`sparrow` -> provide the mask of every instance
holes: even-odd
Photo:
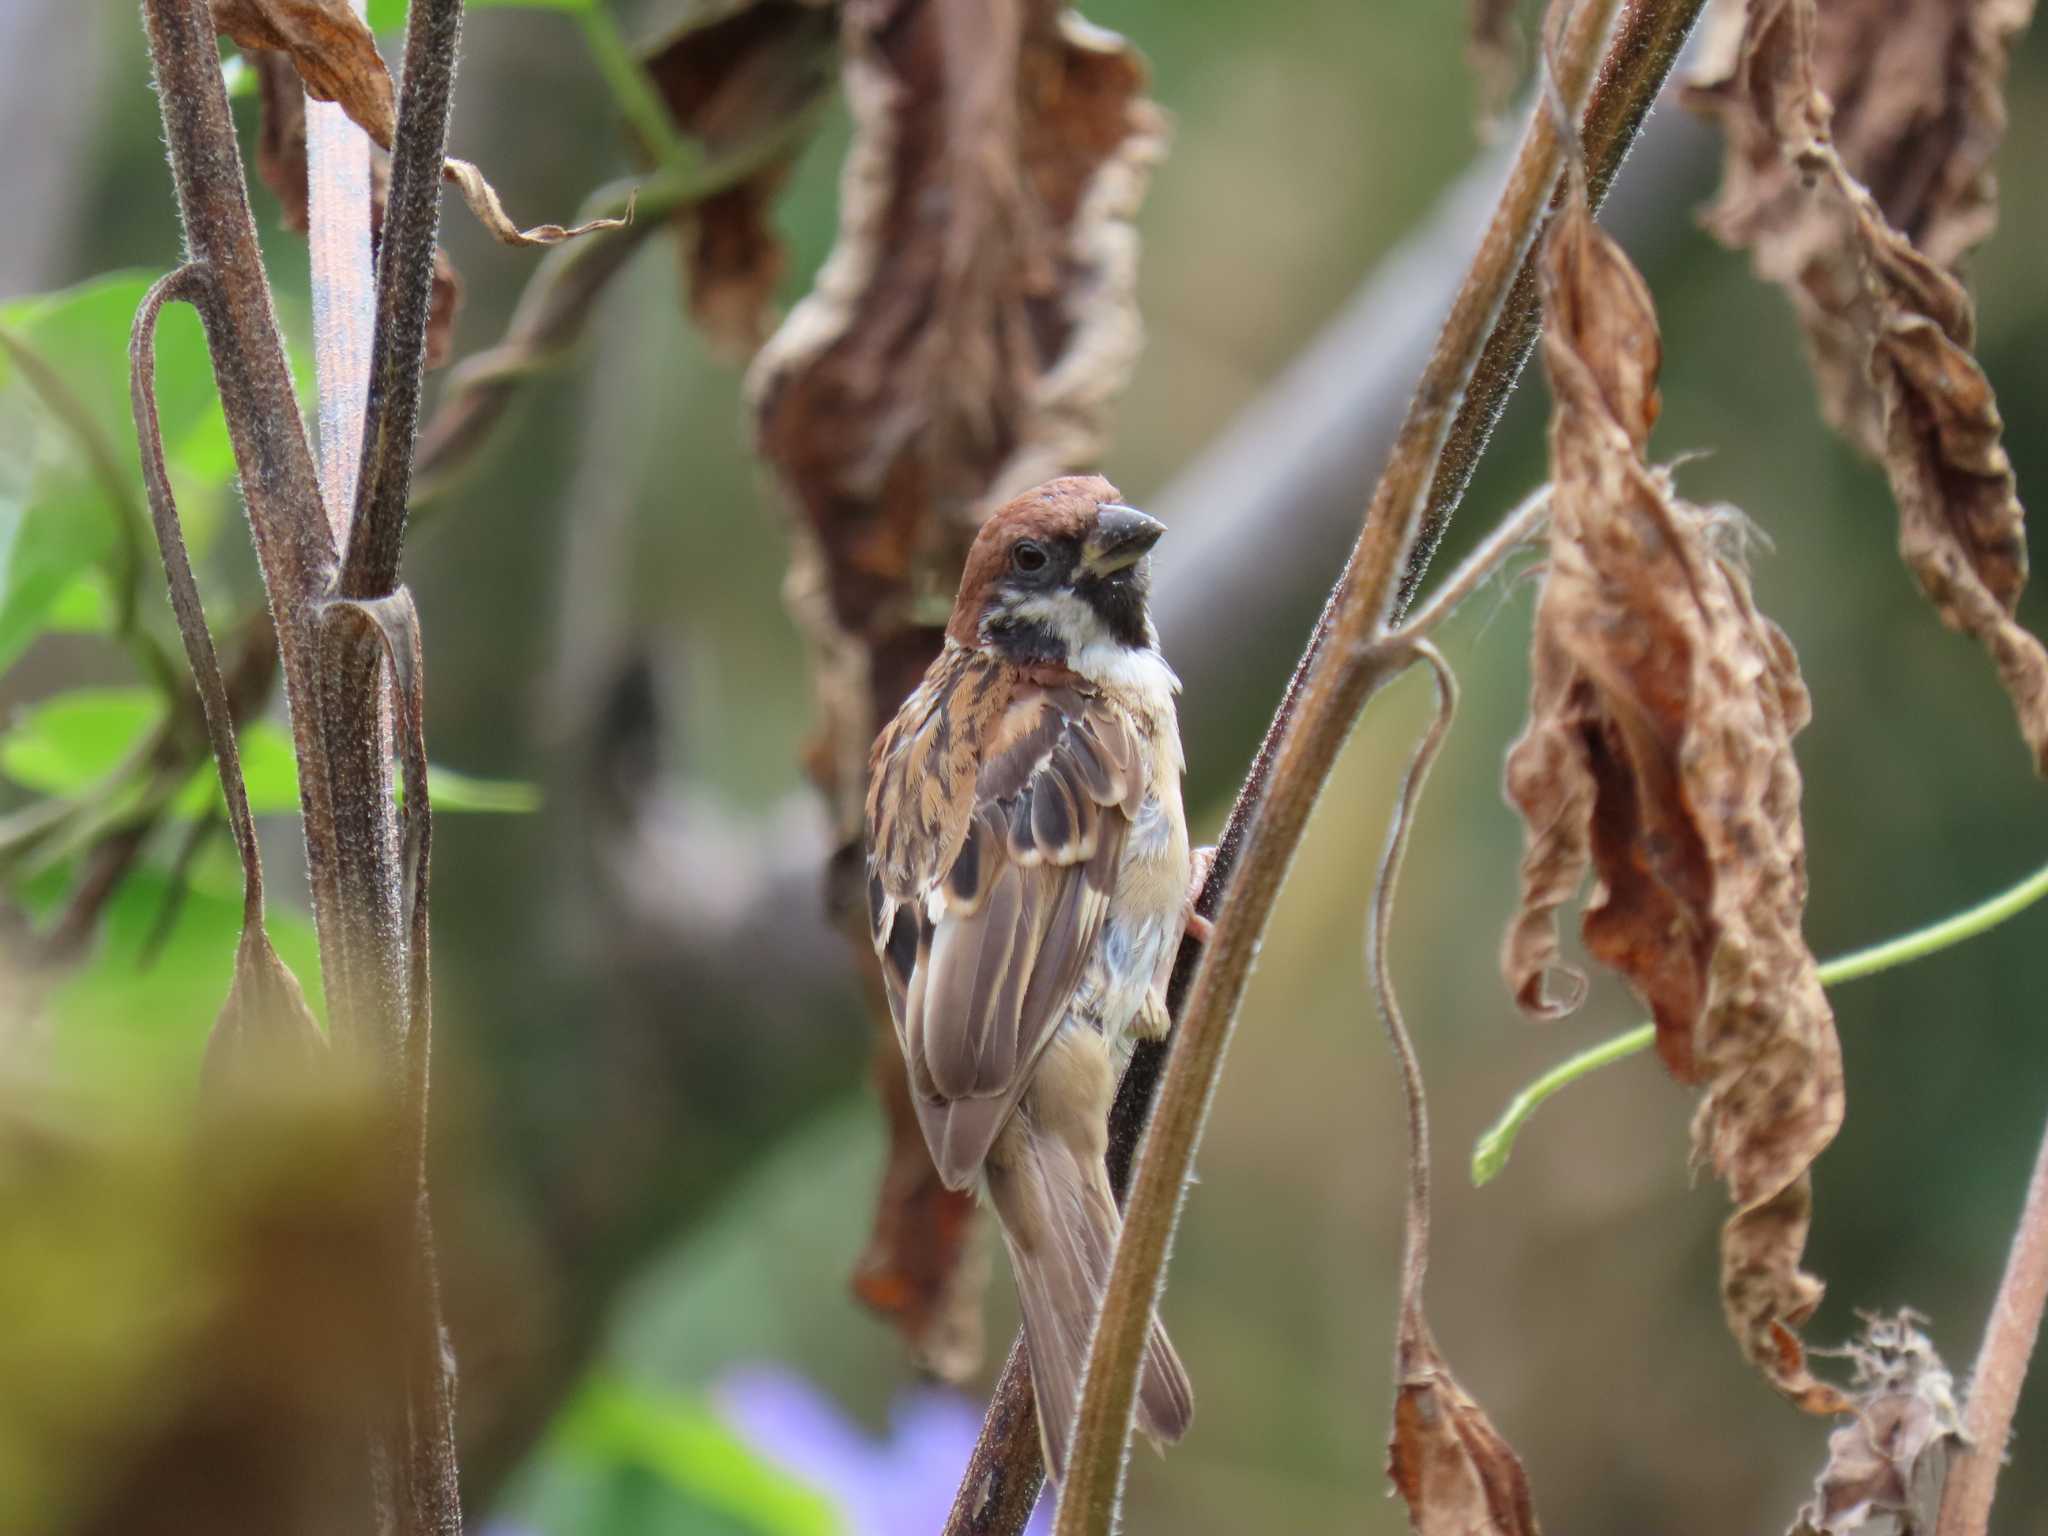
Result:
[[[1165,984],[1189,916],[1191,857],[1181,791],[1184,762],[1174,701],[1180,684],[1161,654],[1147,608],[1150,550],[1165,530],[1098,476],[1057,478],[1009,502],[984,523],[969,551],[941,653],[872,748],[867,804],[869,918],[917,1112],[935,1166],[949,1188],[978,1190],[1001,1226],[1019,1295],[1047,1471],[1062,1476],[1086,1357],[1122,1224],[1104,1162],[1114,1089],[1135,1040],[1167,1032]],[[1192,1420],[1193,1396],[1185,1370],[1155,1315],[1139,1381],[1137,1424],[1158,1443],[1179,1440]]]

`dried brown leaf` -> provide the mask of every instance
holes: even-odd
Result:
[[[1642,457],[1657,410],[1658,332],[1649,293],[1628,260],[1575,200],[1559,217],[1543,251],[1544,353],[1553,391],[1551,551],[1536,621],[1530,725],[1508,755],[1507,790],[1526,822],[1522,901],[1503,952],[1505,978],[1524,1005],[1540,1004],[1543,977],[1557,965],[1554,915],[1589,862],[1598,877],[1581,929],[1589,952],[1632,982],[1655,1014],[1660,1056],[1679,1080],[1707,1088],[1693,1128],[1695,1156],[1727,1181],[1736,1209],[1722,1231],[1722,1294],[1731,1329],[1776,1388],[1810,1412],[1838,1411],[1842,1396],[1810,1375],[1794,1331],[1819,1303],[1820,1283],[1797,1268],[1810,1218],[1809,1166],[1840,1126],[1843,1074],[1831,1015],[1801,930],[1806,889],[1799,772],[1789,745],[1810,711],[1790,643],[1754,606],[1745,572],[1716,546],[1716,518],[1683,502]]]
[[[1962,1444],[1962,1430],[1952,1377],[1918,1325],[1925,1321],[1909,1310],[1892,1317],[1866,1316],[1864,1337],[1845,1351],[1855,1366],[1855,1419],[1830,1435],[1828,1462],[1816,1482],[1815,1500],[1803,1509],[1789,1536],[1931,1536],[1936,1528],[1950,1453]]]
[[[1900,553],[1947,625],[1976,637],[1991,655],[2040,771],[2048,772],[2048,651],[2013,619],[2027,572],[2024,519],[1992,389],[1972,354],[1975,317],[1953,268],[1996,221],[1990,158],[2004,132],[2002,87],[2009,43],[2032,7],[2024,0],[1831,6],[1821,15],[1810,0],[1754,0],[1691,100],[1720,123],[1729,146],[1723,192],[1708,222],[1725,243],[1751,249],[1758,271],[1789,289],[1801,318],[1827,418],[1885,467],[1900,512]]]
[[[1421,1536],[1534,1536],[1538,1529],[1525,1473],[1513,1451],[1482,1410],[1449,1373],[1418,1307],[1404,1308],[1397,1350],[1398,1383],[1387,1473],[1409,1508],[1411,1528]]]
[[[229,994],[209,1039],[202,1069],[202,1088],[210,1098],[245,1089],[260,1091],[267,1085],[308,1081],[307,1069],[326,1054],[326,1042],[297,978],[277,954],[259,920],[245,924],[236,952],[234,974]]]
[[[391,79],[366,24],[341,0],[211,0],[216,29],[260,60],[262,50],[276,50],[289,60],[309,96],[339,104],[382,150],[390,151],[396,127],[395,97]],[[511,221],[494,189],[474,164],[451,157],[444,162],[443,178],[456,186],[474,215],[499,242],[514,246],[550,246],[594,231],[622,227],[629,219],[597,219],[572,227],[549,223],[523,229]],[[288,225],[304,230],[304,173],[293,178],[278,156],[289,154],[290,116],[280,115],[272,129],[266,129],[259,149],[259,172],[286,203]],[[453,270],[444,256],[437,258],[435,312],[446,312],[452,325],[454,298],[444,297],[439,277],[445,267],[452,282]],[[265,108],[281,104],[277,79],[267,73],[262,79]],[[303,166],[303,106],[298,121],[299,163]],[[266,153],[273,161],[265,170]]]
[[[760,350],[747,381],[762,455],[775,470],[796,525],[787,597],[808,644],[819,722],[806,762],[832,810],[842,846],[859,844],[866,759],[871,740],[939,651],[946,606],[981,515],[1021,489],[1091,463],[1103,444],[1109,407],[1133,368],[1141,335],[1135,306],[1136,238],[1130,222],[1165,133],[1162,113],[1144,97],[1145,71],[1134,49],[1049,0],[850,0],[838,8],[839,56],[854,132],[841,180],[839,235],[815,286]],[[887,1262],[925,1297],[959,1296],[953,1231],[907,1178],[887,1192],[877,1231],[910,1234],[931,1251],[914,1255],[898,1244]],[[774,80],[790,59],[771,38],[755,56]],[[787,7],[774,7],[758,25],[801,25]],[[947,1305],[928,1300],[903,1315],[940,1317]],[[722,91],[710,93],[721,113],[748,107]],[[899,1073],[892,1043],[876,1071]]]
[[[985,1251],[971,1245],[978,1210],[973,1192],[947,1189],[935,1169],[911,1098],[894,1027],[882,1001],[872,1058],[872,1074],[888,1125],[888,1151],[869,1240],[856,1264],[851,1283],[857,1299],[897,1328],[919,1367],[942,1379],[960,1383],[978,1369],[985,1349],[982,1310],[988,1274]]]
[[[282,54],[262,49],[249,55],[259,81],[260,110],[256,165],[259,176],[279,200],[285,227],[303,235],[309,228],[306,116],[304,92],[289,60]],[[425,364],[430,370],[444,366],[453,355],[454,329],[462,303],[463,284],[445,249],[436,245],[427,333]],[[378,154],[372,163],[372,252],[380,241],[389,185],[389,160]]]
[[[619,229],[631,222],[631,207],[622,218],[601,217],[572,226],[548,223],[522,228],[511,220],[494,188],[474,163],[450,157],[444,161],[444,179],[457,186],[471,212],[498,242],[515,247],[548,247],[598,231]]]
[[[1045,0],[980,5],[858,0],[841,8],[841,59],[855,131],[843,177],[838,241],[815,286],[764,347],[748,379],[763,455],[775,468],[805,536],[792,575],[792,602],[812,645],[831,762],[830,791],[845,834],[857,836],[864,763],[872,736],[936,653],[944,616],[916,611],[918,600],[950,593],[980,515],[1017,490],[1088,463],[1101,448],[1109,405],[1130,374],[1140,339],[1134,296],[1136,246],[1130,220],[1163,140],[1163,115],[1143,96],[1144,68],[1131,47]]]
[[[382,147],[389,149],[397,122],[392,81],[367,25],[344,0],[211,0],[215,29],[245,50],[274,50],[288,57],[310,96],[336,103]]]
[[[714,159],[747,153],[751,146],[783,135],[789,123],[810,113],[833,83],[837,22],[829,6],[809,0],[755,0],[721,19],[684,27],[655,45],[643,59],[679,131]],[[737,362],[750,357],[765,340],[772,322],[772,298],[787,265],[787,252],[771,221],[772,207],[803,146],[798,138],[743,179],[675,215],[689,311],[720,353]]]

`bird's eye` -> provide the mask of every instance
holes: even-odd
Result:
[[[1019,542],[1014,548],[1012,554],[1012,564],[1017,571],[1024,574],[1034,574],[1040,571],[1047,565],[1049,557],[1044,547],[1037,543],[1028,540]]]

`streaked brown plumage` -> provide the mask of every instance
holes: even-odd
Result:
[[[1180,790],[1181,753],[1173,701],[1177,683],[1159,655],[1145,606],[1146,552],[1162,529],[1119,502],[1100,477],[1067,477],[1016,498],[986,523],[969,555],[943,652],[874,746],[868,803],[870,919],[919,1114],[937,1169],[952,1188],[984,1187],[1002,1225],[1022,1303],[1049,1470],[1062,1472],[1081,1370],[1120,1225],[1103,1163],[1108,1105],[1132,1036],[1165,1028],[1163,985],[1183,928],[1190,861]],[[1140,1388],[1139,1425],[1158,1440],[1179,1439],[1193,1414],[1185,1373],[1156,1320]]]

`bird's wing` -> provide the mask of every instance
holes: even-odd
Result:
[[[984,680],[971,663],[1000,670],[1006,680],[983,695],[1006,694],[996,710],[942,709],[914,697],[877,749],[869,813],[876,835],[869,891],[873,933],[927,1140],[940,1174],[954,1188],[968,1185],[1029,1081],[1031,1069],[1074,994],[1101,933],[1131,818],[1144,799],[1146,760],[1138,733],[1125,710],[1081,687],[1028,683],[994,661],[968,654],[957,675],[926,684],[936,694],[978,688]]]

